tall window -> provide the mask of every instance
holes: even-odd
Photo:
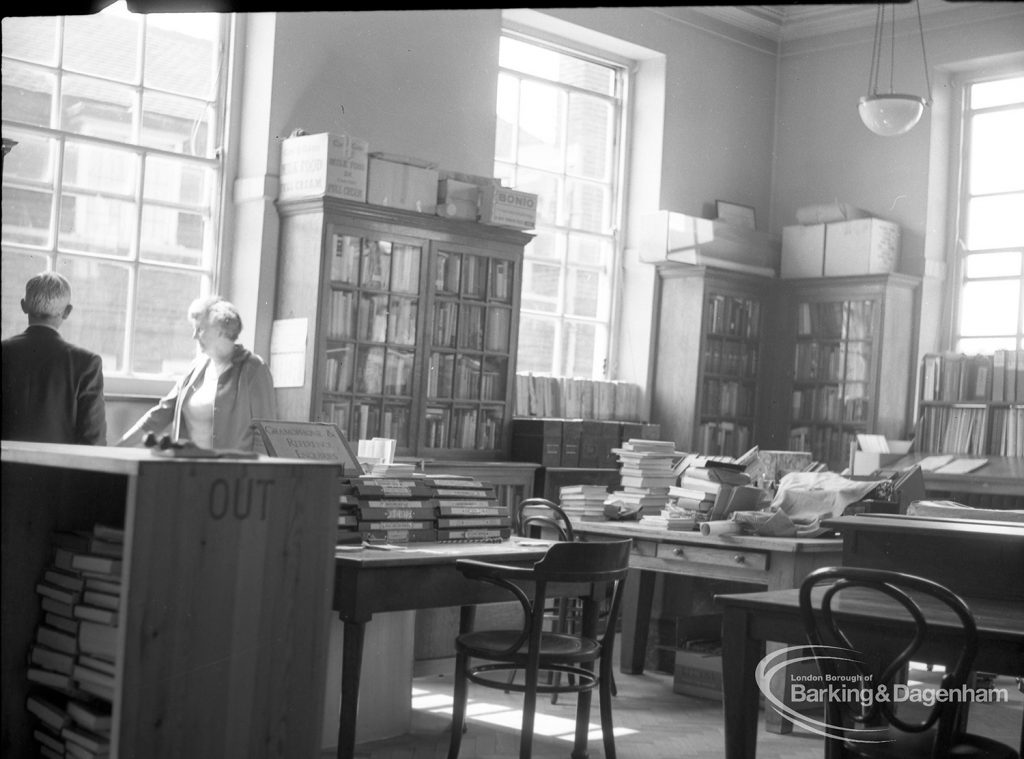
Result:
[[[995,80],[970,82],[965,87],[961,183],[956,274],[958,278],[958,304],[954,329],[954,349],[959,352],[991,354],[996,349],[1024,348],[1024,136],[1024,75]]]
[[[513,36],[501,37],[497,106],[497,129],[494,173],[508,186],[539,195],[536,237],[526,249],[517,365],[519,371],[598,379],[606,377],[617,264],[620,256],[621,174],[622,169],[621,138],[627,76],[621,66]]]
[[[107,375],[164,377],[178,373],[195,356],[190,334],[181,328],[189,301],[211,290],[216,272],[222,175],[221,161],[227,25],[229,16],[217,14],[129,14],[120,2],[93,16],[3,18],[3,138],[17,143],[4,160],[2,240],[2,329],[4,338],[21,330],[25,322],[19,304],[27,277],[44,270],[57,270],[72,283],[74,313],[62,330],[66,338],[102,354]]]

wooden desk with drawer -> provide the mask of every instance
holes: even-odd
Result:
[[[629,565],[638,572],[632,572],[623,599],[620,668],[624,674],[642,674],[644,667],[656,575],[660,573],[712,579],[738,581],[759,585],[768,590],[795,589],[807,574],[819,567],[840,565],[842,561],[842,541],[834,538],[772,538],[752,536],[705,537],[698,532],[641,527],[639,522],[610,522],[577,522],[573,527],[581,539],[630,538],[634,541]],[[769,730],[773,732],[789,732],[791,725],[773,710],[767,713]]]

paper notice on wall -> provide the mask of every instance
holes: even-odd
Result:
[[[273,379],[274,387],[303,387],[305,378],[304,374],[306,359],[306,346],[308,330],[308,321],[305,317],[275,320],[272,325],[269,366]]]

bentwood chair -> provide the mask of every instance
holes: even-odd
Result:
[[[458,759],[463,732],[469,683],[490,688],[524,693],[519,759],[531,757],[537,694],[576,692],[577,701],[574,757],[586,757],[592,691],[598,690],[605,757],[615,759],[610,685],[616,624],[608,623],[601,634],[596,633],[598,608],[611,587],[611,620],[617,616],[628,568],[631,540],[602,542],[558,542],[551,545],[543,559],[530,566],[508,566],[473,560],[459,560],[455,566],[468,578],[490,583],[506,590],[521,606],[523,618],[520,628],[497,630],[462,630],[455,641],[456,655],[454,698],[449,759]],[[543,611],[555,595],[578,598],[582,605],[582,622],[578,629],[546,631]],[[523,682],[509,681],[508,672],[523,672]],[[541,675],[553,672],[569,676],[549,681]]]
[[[546,533],[556,535],[558,540],[571,542],[575,540],[575,536],[572,524],[568,516],[560,506],[547,499],[534,497],[522,500],[514,506],[511,514],[513,532],[517,535],[525,537],[539,537]]]
[[[960,711],[964,699],[940,697],[970,688],[972,667],[978,645],[975,621],[966,603],[946,587],[929,579],[894,571],[852,567],[826,567],[810,573],[800,585],[800,609],[806,633],[825,683],[839,684],[836,697],[825,700],[825,759],[1019,759],[1015,749],[990,739],[963,731]],[[894,690],[916,652],[927,649],[935,632],[926,620],[923,606],[932,611],[938,607],[945,617],[957,620],[964,634],[955,661],[947,665],[934,699],[920,699],[921,704],[900,704]],[[851,623],[844,622],[842,597],[848,593],[860,599],[894,600],[907,614],[894,610],[893,617],[908,618],[914,623],[913,633],[902,636],[894,629],[892,641],[881,650],[859,645]],[[818,585],[827,585],[818,599],[811,594]]]

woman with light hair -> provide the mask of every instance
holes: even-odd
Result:
[[[200,354],[167,395],[144,415],[116,444],[122,446],[140,444],[148,432],[159,435],[169,428],[172,441],[189,440],[201,448],[253,450],[253,419],[276,419],[276,408],[271,374],[263,359],[236,343],[242,328],[242,323],[236,306],[218,296],[197,299],[188,307],[188,314]]]

